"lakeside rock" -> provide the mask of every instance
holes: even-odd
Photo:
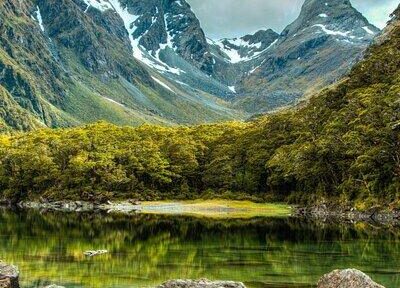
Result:
[[[106,203],[101,203],[82,201],[57,201],[53,202],[39,201],[30,201],[22,202],[18,203],[18,207],[24,209],[29,209],[44,210],[64,212],[81,212],[102,211],[118,213],[123,213],[127,214],[136,212],[140,210],[141,208],[140,204],[136,201],[130,200],[125,201],[112,203],[114,202],[109,201]]]
[[[12,265],[8,265],[4,263],[0,263],[0,288],[19,288],[19,271],[17,267]]]
[[[371,222],[382,225],[391,224],[400,224],[400,210],[389,210],[384,207],[374,207],[366,211],[360,211],[353,207],[321,203],[322,204],[313,205],[306,207],[298,207],[293,209],[291,216],[321,221],[329,221],[366,222]],[[129,214],[141,212],[144,208],[139,201],[135,200],[116,201],[116,202],[107,201],[106,203],[82,201],[58,201],[52,202],[43,200],[41,201],[27,201],[18,203],[18,207],[22,209],[31,209],[48,211],[71,212],[85,212],[100,211],[110,213],[116,213]],[[168,211],[179,210],[180,214],[182,211],[182,207],[176,203],[172,203],[165,207],[156,207],[147,206],[146,209],[152,209],[159,212],[167,209]]]
[[[386,288],[376,283],[368,276],[362,272],[358,270],[354,269],[347,269],[345,270],[336,270],[322,277],[318,283],[317,288]]]
[[[366,211],[360,211],[353,207],[349,206],[344,206],[328,204],[319,204],[306,207],[300,207],[295,210],[294,216],[326,221],[331,220],[335,220],[355,222],[372,222],[381,224],[400,223],[400,211],[394,210],[388,210],[383,207],[374,207]]]
[[[385,288],[385,287],[376,283],[368,276],[359,270],[353,269],[348,269],[344,270],[336,270],[323,276],[319,281],[316,288]],[[210,281],[206,279],[202,279],[200,280],[172,280],[158,286],[155,288],[246,288],[243,283],[230,281]],[[19,283],[19,271],[17,267],[12,265],[8,265],[0,261],[0,288],[20,288]],[[64,288],[66,287],[55,285],[49,285],[44,288]]]
[[[210,281],[206,279],[203,279],[199,280],[175,280],[169,281],[157,287],[158,288],[246,288],[243,283],[227,281]]]
[[[19,208],[28,209],[34,209],[47,210],[67,212],[87,212],[95,210],[97,205],[93,203],[82,201],[57,201],[53,202],[41,201],[28,201],[24,202],[17,203]]]
[[[85,251],[84,254],[85,256],[92,257],[99,255],[102,255],[108,253],[108,251],[106,250],[92,250],[88,251]]]

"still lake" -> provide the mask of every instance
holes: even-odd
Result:
[[[68,287],[128,287],[137,288],[152,287],[169,279],[192,279],[203,278],[242,281],[250,288],[273,287],[277,288],[314,287],[320,276],[334,269],[350,267],[360,269],[388,288],[400,288],[400,229],[375,227],[367,224],[348,225],[322,224],[291,218],[258,218],[242,220],[236,219],[228,220],[196,218],[181,216],[133,215],[129,216],[91,213],[86,214],[27,211],[14,211],[0,210],[0,260],[20,266],[22,287],[42,287],[48,284],[56,284]],[[106,249],[110,253],[91,258],[85,257],[82,252],[94,249]]]

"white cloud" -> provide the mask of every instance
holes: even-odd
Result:
[[[380,28],[385,28],[386,24],[389,19],[389,15],[396,9],[399,4],[399,0],[354,0],[353,6],[355,7],[367,17],[369,21],[375,25]]]

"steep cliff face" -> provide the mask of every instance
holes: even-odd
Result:
[[[87,6],[83,0],[38,0],[37,4],[41,12],[43,24],[47,36],[58,44],[75,52],[81,63],[91,72],[99,74],[104,78],[115,77],[121,74],[129,79],[136,78],[146,82],[150,83],[148,74],[131,56],[127,34],[123,26],[122,20],[114,13],[110,10],[103,13],[99,10],[91,6]]]
[[[4,127],[8,126],[25,129],[31,128],[43,125],[52,126],[65,123],[59,119],[59,111],[53,106],[60,104],[65,95],[62,82],[65,74],[58,63],[57,58],[51,53],[51,46],[42,29],[39,9],[30,1],[18,1],[4,0],[0,4],[0,83],[2,98],[6,104],[3,108],[10,112],[3,113]]]
[[[133,39],[143,48],[154,56],[167,47],[173,50],[184,59],[206,73],[211,75],[213,71],[213,60],[208,50],[208,46],[205,35],[198,20],[188,4],[182,0],[149,0],[147,1],[137,0],[131,1],[121,1],[122,5],[126,5],[127,9],[138,18],[133,22],[136,28],[133,33]]]

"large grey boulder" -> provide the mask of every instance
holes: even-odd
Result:
[[[0,262],[0,288],[19,288],[19,272],[17,267],[12,265],[8,265]]]
[[[345,270],[336,270],[322,277],[318,283],[318,288],[386,288],[376,283],[368,276],[362,272],[355,269],[347,269]]]
[[[246,288],[243,283],[226,281],[215,281],[213,282],[206,279],[201,279],[203,280],[175,280],[169,281],[157,287],[158,288]]]

